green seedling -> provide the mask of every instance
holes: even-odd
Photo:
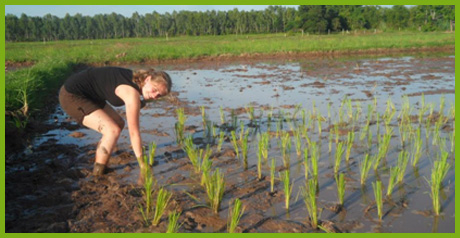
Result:
[[[337,191],[339,203],[340,206],[343,206],[344,204],[345,186],[345,182],[344,173],[340,173],[340,176],[339,174],[338,179],[336,175],[336,177]]]
[[[168,192],[166,189],[162,188],[161,187],[158,193],[155,209],[154,216],[152,220],[152,225],[157,226],[158,226],[159,223],[164,212],[167,207],[172,196],[172,193]]]
[[[151,142],[149,145],[149,159],[148,164],[151,166],[153,166],[154,162],[155,153],[157,146],[155,142]]]
[[[343,142],[339,142],[339,144],[337,144],[335,159],[335,163],[334,172],[335,176],[337,176],[338,172],[339,171],[342,158],[342,156],[344,152]]]
[[[224,140],[225,136],[225,132],[224,131],[220,131],[219,136],[219,138],[217,148],[217,152],[221,152],[221,150]]]
[[[455,145],[455,123],[453,123],[453,130],[451,134],[450,135],[451,147],[451,151],[452,155],[454,153]]]
[[[251,105],[247,106],[249,107],[245,107],[246,112],[251,122],[253,122],[255,118],[254,113],[254,107]]]
[[[352,146],[353,148],[355,134],[354,131],[349,131],[347,137],[347,141],[346,154],[345,159],[346,157],[346,162],[348,162],[350,157]]]
[[[308,156],[308,148],[305,148],[304,151],[304,160],[305,176],[305,180],[308,181],[309,168],[310,166],[309,167]]]
[[[177,120],[178,120],[175,124],[176,143],[179,145],[182,145],[184,138],[185,120],[186,122],[187,117],[186,117],[184,112],[184,108],[178,108],[177,110],[176,108]]]
[[[404,176],[407,166],[409,160],[409,156],[407,152],[408,151],[402,150],[404,151],[401,151],[398,157],[397,166],[399,170],[398,172],[399,172],[397,179],[398,183],[402,183],[404,178]]]
[[[238,119],[236,114],[233,108],[231,111],[231,127],[234,131],[237,127],[238,123]]]
[[[202,150],[198,150],[195,146],[193,142],[192,136],[188,136],[184,141],[184,149],[188,156],[194,168],[196,173],[199,173],[201,170],[201,160]]]
[[[263,143],[261,142],[262,140],[260,139],[258,144],[257,159],[258,157],[257,165],[258,179],[261,180],[262,176],[262,157]]]
[[[275,174],[276,164],[275,165],[275,160],[276,159],[272,158],[270,170],[270,190],[272,194],[274,191]]]
[[[232,142],[232,146],[233,145],[237,160],[239,157],[238,141],[237,140],[235,131],[231,131]]]
[[[224,111],[222,106],[219,107],[220,118],[221,124],[224,125],[225,123],[225,116]]]
[[[261,134],[262,150],[261,149],[262,155],[265,161],[267,161],[268,157],[268,153],[270,142],[270,137],[269,133],[266,132]]]
[[[241,149],[243,160],[243,166],[246,171],[248,168],[248,151],[249,147],[248,140],[248,133],[245,133],[241,142]]]
[[[316,143],[317,142],[312,142],[310,150],[311,165],[312,171],[313,180],[318,181],[318,166],[319,154],[318,147]]]
[[[331,127],[329,131],[328,142],[328,153],[331,153],[332,149],[332,142],[333,134],[333,130]]]
[[[382,219],[383,197],[382,199],[382,185],[381,181],[377,181],[374,183],[372,183],[372,185],[374,192],[375,200],[377,208],[379,220],[381,221]]]
[[[281,141],[281,152],[283,160],[284,165],[287,169],[289,167],[290,163],[290,157],[289,157],[291,146],[291,141],[289,133],[286,133],[282,136]]]
[[[205,185],[209,201],[209,204],[214,213],[216,214],[218,213],[225,189],[225,181],[224,174],[219,172],[219,169],[216,169],[216,170],[209,178],[206,182]]]
[[[369,172],[371,168],[372,164],[372,159],[369,154],[366,154],[364,158],[361,162],[359,166],[360,172],[360,183],[363,187],[364,186]]]
[[[182,225],[178,223],[178,220],[181,214],[180,212],[174,211],[170,213],[168,217],[168,221],[169,221],[166,233],[177,233],[177,232],[181,226]]]
[[[296,152],[297,156],[300,157],[302,152],[302,148],[301,133],[300,128],[297,128],[299,129],[293,131],[295,140],[295,144]]]
[[[152,199],[153,192],[154,178],[150,166],[148,166],[148,158],[145,154],[143,157],[143,162],[141,162],[140,167],[142,175],[143,181],[143,186],[144,190],[142,191],[144,199],[145,207],[143,207],[140,203],[139,205],[139,209],[146,225],[148,226],[150,225],[151,213],[153,209],[153,197]]]
[[[431,192],[430,195],[432,199],[433,209],[434,212],[437,217],[440,213],[441,208],[439,199],[442,182],[446,176],[448,171],[449,170],[451,166],[450,165],[447,161],[448,153],[442,149],[441,154],[441,158],[434,162],[431,173],[431,181],[428,182],[431,188]]]
[[[318,225],[318,217],[317,200],[316,195],[317,191],[316,190],[317,186],[317,182],[314,180],[309,180],[307,183],[305,188],[301,190],[304,200],[309,216],[311,222],[311,226],[315,229],[317,229]]]
[[[238,225],[240,220],[244,213],[245,208],[242,204],[240,200],[240,199],[237,198],[234,202],[233,208],[231,209],[229,209],[229,213],[228,217],[227,228],[228,233],[234,233]]]
[[[387,197],[391,198],[394,187],[396,185],[397,177],[399,173],[399,168],[397,167],[393,167],[391,168],[390,169],[390,173],[388,185],[387,192]]]
[[[285,201],[285,206],[286,210],[289,210],[290,198],[293,186],[294,185],[290,183],[290,174],[289,170],[287,170],[283,172],[280,172],[279,176],[284,185]]]
[[[415,167],[417,166],[418,162],[422,155],[422,151],[423,141],[421,138],[421,129],[422,128],[418,127],[416,134],[414,138],[413,146],[412,161],[412,166]]]
[[[208,144],[206,149],[201,160],[201,168],[202,174],[201,181],[201,185],[204,186],[205,182],[209,179],[209,175],[212,165],[212,160],[209,159],[212,153],[212,151],[209,146],[209,144]],[[202,154],[200,150],[200,158]]]

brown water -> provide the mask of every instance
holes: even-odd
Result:
[[[407,95],[412,109],[411,115],[418,115],[422,92],[427,104],[434,103],[435,115],[439,109],[440,100],[443,95],[446,103],[443,114],[447,116],[451,106],[455,104],[455,56],[419,57],[403,57],[285,60],[264,60],[223,63],[215,62],[154,66],[169,72],[174,82],[173,90],[180,101],[177,106],[164,101],[153,102],[141,111],[141,132],[145,143],[153,141],[158,145],[155,160],[154,173],[159,185],[173,191],[176,208],[182,211],[180,232],[225,232],[229,203],[239,197],[247,208],[238,229],[244,232],[321,232],[311,228],[307,218],[307,210],[298,190],[305,185],[303,156],[297,157],[293,137],[289,168],[293,189],[289,213],[284,206],[283,184],[277,180],[274,194],[270,193],[269,164],[263,164],[263,180],[257,180],[257,134],[268,130],[275,132],[280,113],[291,119],[296,105],[300,105],[296,118],[290,123],[283,121],[283,130],[291,131],[290,126],[296,127],[302,124],[301,109],[305,110],[308,124],[313,108],[324,117],[328,118],[327,104],[331,105],[331,119],[322,122],[322,134],[319,136],[317,122],[313,120],[308,134],[311,140],[317,142],[320,146],[318,207],[322,210],[319,223],[330,230],[345,232],[454,232],[455,216],[455,174],[454,153],[449,156],[450,169],[443,183],[441,194],[442,213],[438,218],[431,214],[430,188],[426,180],[430,178],[433,161],[438,157],[439,145],[433,145],[432,136],[423,142],[424,152],[416,170],[408,163],[403,184],[396,186],[392,199],[385,200],[383,222],[378,222],[372,185],[379,177],[382,181],[385,194],[389,175],[389,168],[396,165],[398,155],[402,148],[396,119],[402,107],[402,96]],[[137,163],[130,149],[128,130],[124,130],[111,162],[112,172],[97,181],[90,174],[95,146],[99,138],[98,134],[68,122],[59,107],[48,124],[52,126],[48,133],[38,136],[24,153],[15,155],[17,160],[28,160],[28,166],[19,163],[7,166],[7,230],[29,232],[39,231],[98,232],[165,232],[167,218],[156,228],[144,228],[137,206],[142,200],[136,183],[138,171]],[[188,135],[192,135],[199,146],[204,146],[200,106],[205,106],[208,119],[213,122],[218,133],[221,123],[219,110],[223,108],[226,122],[230,121],[231,110],[235,110],[239,121],[250,129],[248,161],[249,169],[244,171],[241,159],[236,158],[230,141],[224,142],[222,152],[213,154],[213,167],[225,172],[226,190],[219,214],[213,215],[209,208],[199,206],[206,203],[206,195],[185,153],[176,145],[174,132],[175,108],[186,108]],[[351,99],[354,110],[360,105],[362,112],[359,122],[355,123],[356,136],[349,163],[342,161],[340,169],[347,178],[344,211],[337,213],[332,208],[338,203],[334,174],[335,141],[329,154],[329,129],[338,119],[341,102],[346,98]],[[373,122],[370,128],[374,137],[370,150],[365,139],[360,141],[359,136],[367,114],[368,105],[373,103],[377,97],[377,111],[381,116],[387,107],[386,102],[390,97],[397,111],[391,124],[394,132],[389,152],[378,173],[371,171],[364,187],[360,186],[359,164],[366,153],[377,154],[377,130],[383,133],[385,129],[381,120],[379,126]],[[42,190],[16,191],[8,185],[17,182],[30,183],[19,179],[8,179],[17,173],[36,178]],[[281,157],[278,138],[272,135],[269,157],[276,159],[277,172],[286,170]],[[31,217],[21,215],[28,214],[37,215],[44,212],[45,214],[62,212],[67,215],[46,216],[40,221],[22,228],[14,224],[20,221],[30,221]],[[451,151],[450,137],[455,119],[449,119],[442,128],[440,136],[446,140],[445,150]],[[64,196],[55,206],[45,203],[47,196],[41,193],[52,194],[55,189]],[[259,122],[259,127],[250,127],[249,116],[243,108],[253,106]],[[63,174],[58,187],[41,177],[57,172]],[[346,141],[346,133],[351,127],[342,125],[340,141]],[[150,65],[126,65],[133,69],[146,68]],[[33,206],[24,205],[31,201],[43,201]],[[267,117],[271,111],[273,116],[269,127]],[[302,148],[306,148],[306,140],[302,138]],[[65,224],[58,216],[65,216]],[[124,117],[124,109],[118,110]],[[199,200],[193,200],[186,192]],[[422,139],[426,132],[423,126]]]

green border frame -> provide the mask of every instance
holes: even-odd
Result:
[[[62,0],[43,0],[39,1],[40,4],[35,0],[5,0],[2,6],[1,17],[0,21],[1,25],[1,48],[5,50],[5,5],[70,5],[71,3],[81,5],[114,5],[118,4],[123,5],[147,5],[151,4],[164,5],[214,5],[218,1],[204,0],[187,1],[183,0],[161,0],[157,1],[139,0],[133,0],[128,2],[120,0],[72,0],[68,1],[64,4]],[[0,234],[3,237],[61,237],[63,234],[42,234],[20,233],[5,233],[5,134],[5,52],[1,49],[1,63],[0,68],[2,71],[0,85],[0,110],[1,114],[0,119],[0,123],[1,127],[0,132],[0,196]],[[337,4],[360,5],[364,4],[373,5],[401,5],[402,1],[388,0],[383,0],[379,1],[373,0],[366,0],[362,1],[352,0],[341,1],[337,0],[311,0],[307,1],[291,0],[254,0],[238,1],[220,0],[218,5],[295,5],[308,4],[312,5]],[[405,5],[457,5],[454,1],[442,0],[433,1],[433,0],[411,0],[407,1],[403,1]],[[126,236],[126,234],[64,234],[67,237],[83,236],[100,237]],[[396,234],[401,237],[429,237],[433,234],[427,233],[422,234],[416,233],[411,233],[407,234]],[[170,236],[178,237],[203,236],[214,236],[217,234],[171,234]],[[275,237],[279,234],[249,234],[249,236],[262,237]],[[227,234],[223,233],[216,236],[239,237],[245,234]],[[154,234],[137,234],[134,236],[151,237],[159,236]],[[380,237],[392,237],[394,234],[382,233],[383,234],[375,234]],[[296,237],[305,236],[305,234],[284,234],[291,237]],[[450,232],[449,234],[436,234],[436,236],[447,237],[451,236]],[[317,234],[320,236],[332,236],[335,234]],[[459,196],[455,197],[455,205],[458,205]],[[363,237],[367,234],[352,234],[355,236]],[[459,221],[455,220],[455,227],[459,227]],[[457,42],[455,44],[456,48],[455,53],[459,51]],[[458,167],[456,162],[455,174],[458,172]],[[460,13],[458,10],[455,15],[457,19]],[[455,183],[455,189],[458,190],[459,185]],[[161,234],[161,236],[169,236],[166,234]],[[454,33],[457,38],[459,33]],[[454,59],[457,66],[458,60]],[[351,236],[344,233],[343,236]],[[455,154],[459,153],[457,149]],[[455,76],[459,75],[456,72]],[[457,101],[455,96],[455,102]]]

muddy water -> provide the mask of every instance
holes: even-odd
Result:
[[[155,159],[154,173],[159,185],[164,186],[174,193],[176,207],[183,212],[179,221],[184,223],[179,232],[224,232],[230,202],[239,197],[247,208],[238,229],[243,232],[319,232],[312,229],[307,218],[307,211],[299,190],[305,185],[303,158],[297,156],[293,138],[289,167],[293,189],[289,212],[284,207],[283,183],[276,181],[275,193],[270,193],[269,164],[263,164],[263,180],[257,180],[257,134],[268,130],[275,132],[280,113],[290,117],[296,112],[296,104],[307,112],[307,120],[314,109],[327,119],[329,103],[332,119],[323,122],[320,136],[316,120],[312,124],[308,136],[320,146],[318,207],[322,210],[319,223],[329,230],[339,232],[454,232],[455,214],[455,196],[454,155],[450,154],[449,161],[452,166],[445,179],[441,193],[442,214],[437,218],[431,214],[430,188],[426,180],[430,178],[433,160],[438,156],[440,146],[432,144],[432,135],[424,144],[424,152],[416,170],[408,163],[403,183],[395,188],[392,198],[385,201],[383,222],[378,222],[372,183],[380,178],[386,191],[389,175],[389,168],[396,165],[401,146],[396,118],[402,106],[402,96],[407,95],[413,110],[410,114],[417,115],[423,93],[426,103],[435,103],[434,112],[438,112],[441,96],[445,97],[446,104],[444,114],[448,114],[451,105],[455,104],[455,77],[454,56],[430,57],[407,56],[351,59],[260,60],[254,61],[193,63],[178,65],[156,65],[156,69],[166,70],[172,76],[174,94],[179,99],[177,104],[161,101],[149,103],[141,112],[141,129],[144,142],[154,141],[158,146]],[[124,130],[112,159],[112,171],[101,181],[96,181],[89,174],[96,144],[99,139],[98,134],[69,122],[58,106],[48,123],[56,126],[47,133],[37,137],[22,155],[33,156],[38,151],[50,160],[72,161],[82,175],[73,180],[69,204],[73,203],[72,214],[65,226],[51,219],[47,224],[38,224],[41,230],[49,231],[61,226],[64,231],[85,232],[106,231],[131,232],[165,232],[166,220],[158,228],[144,228],[136,205],[143,200],[133,191],[141,189],[136,184],[138,169],[130,148],[128,131]],[[250,131],[248,160],[249,170],[244,170],[241,160],[236,159],[230,141],[224,142],[222,152],[213,154],[213,167],[225,172],[226,188],[220,212],[214,215],[209,209],[201,206],[206,203],[206,195],[185,154],[176,144],[174,134],[175,108],[185,107],[187,135],[192,135],[199,146],[204,146],[201,106],[205,106],[207,118],[214,123],[217,133],[221,124],[220,107],[224,110],[225,121],[230,122],[232,109]],[[366,139],[359,141],[359,135],[367,114],[368,105],[373,103],[377,98],[377,111],[382,115],[386,108],[386,101],[390,98],[398,111],[391,124],[395,135],[384,163],[378,173],[370,172],[365,186],[360,186],[359,164],[368,150]],[[351,99],[354,110],[360,105],[362,114],[355,126],[356,136],[349,163],[342,162],[340,169],[347,176],[344,210],[338,213],[332,209],[337,203],[336,183],[333,175],[335,142],[332,143],[332,152],[328,148],[329,129],[336,120],[343,98]],[[278,138],[272,136],[269,157],[276,159],[277,172],[286,170],[281,157]],[[446,150],[451,150],[450,136],[455,120],[449,119],[441,131],[441,137],[446,139]],[[370,151],[371,155],[377,153],[377,129],[381,134],[386,129],[373,123],[370,128],[374,137]],[[253,106],[259,122],[259,127],[250,127],[249,116],[243,108]],[[47,152],[51,146],[72,148],[72,153]],[[123,202],[116,205],[107,202],[114,197],[113,189]],[[301,114],[298,110],[292,125],[302,124]],[[345,142],[349,126],[344,126],[340,140]],[[133,69],[147,68],[151,65],[125,65]],[[283,130],[290,131],[290,124],[283,120]],[[15,203],[14,215],[19,212],[21,205]],[[21,171],[25,168],[12,166],[10,171]],[[271,123],[267,121],[268,113],[273,113]],[[10,222],[20,219],[11,214]],[[11,231],[21,230],[11,224]],[[302,139],[302,148],[306,148],[306,140]],[[120,228],[123,223],[130,223],[128,227]],[[119,111],[124,117],[124,109],[119,107]],[[196,197],[198,201],[191,198],[185,192]],[[422,139],[427,131],[422,128]]]

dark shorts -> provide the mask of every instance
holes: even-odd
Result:
[[[99,109],[103,109],[105,105],[105,102],[101,103],[95,102],[89,99],[82,96],[70,93],[66,90],[64,86],[62,86],[59,93],[59,101],[62,108],[71,118],[75,120],[82,125],[83,119],[86,116]]]

